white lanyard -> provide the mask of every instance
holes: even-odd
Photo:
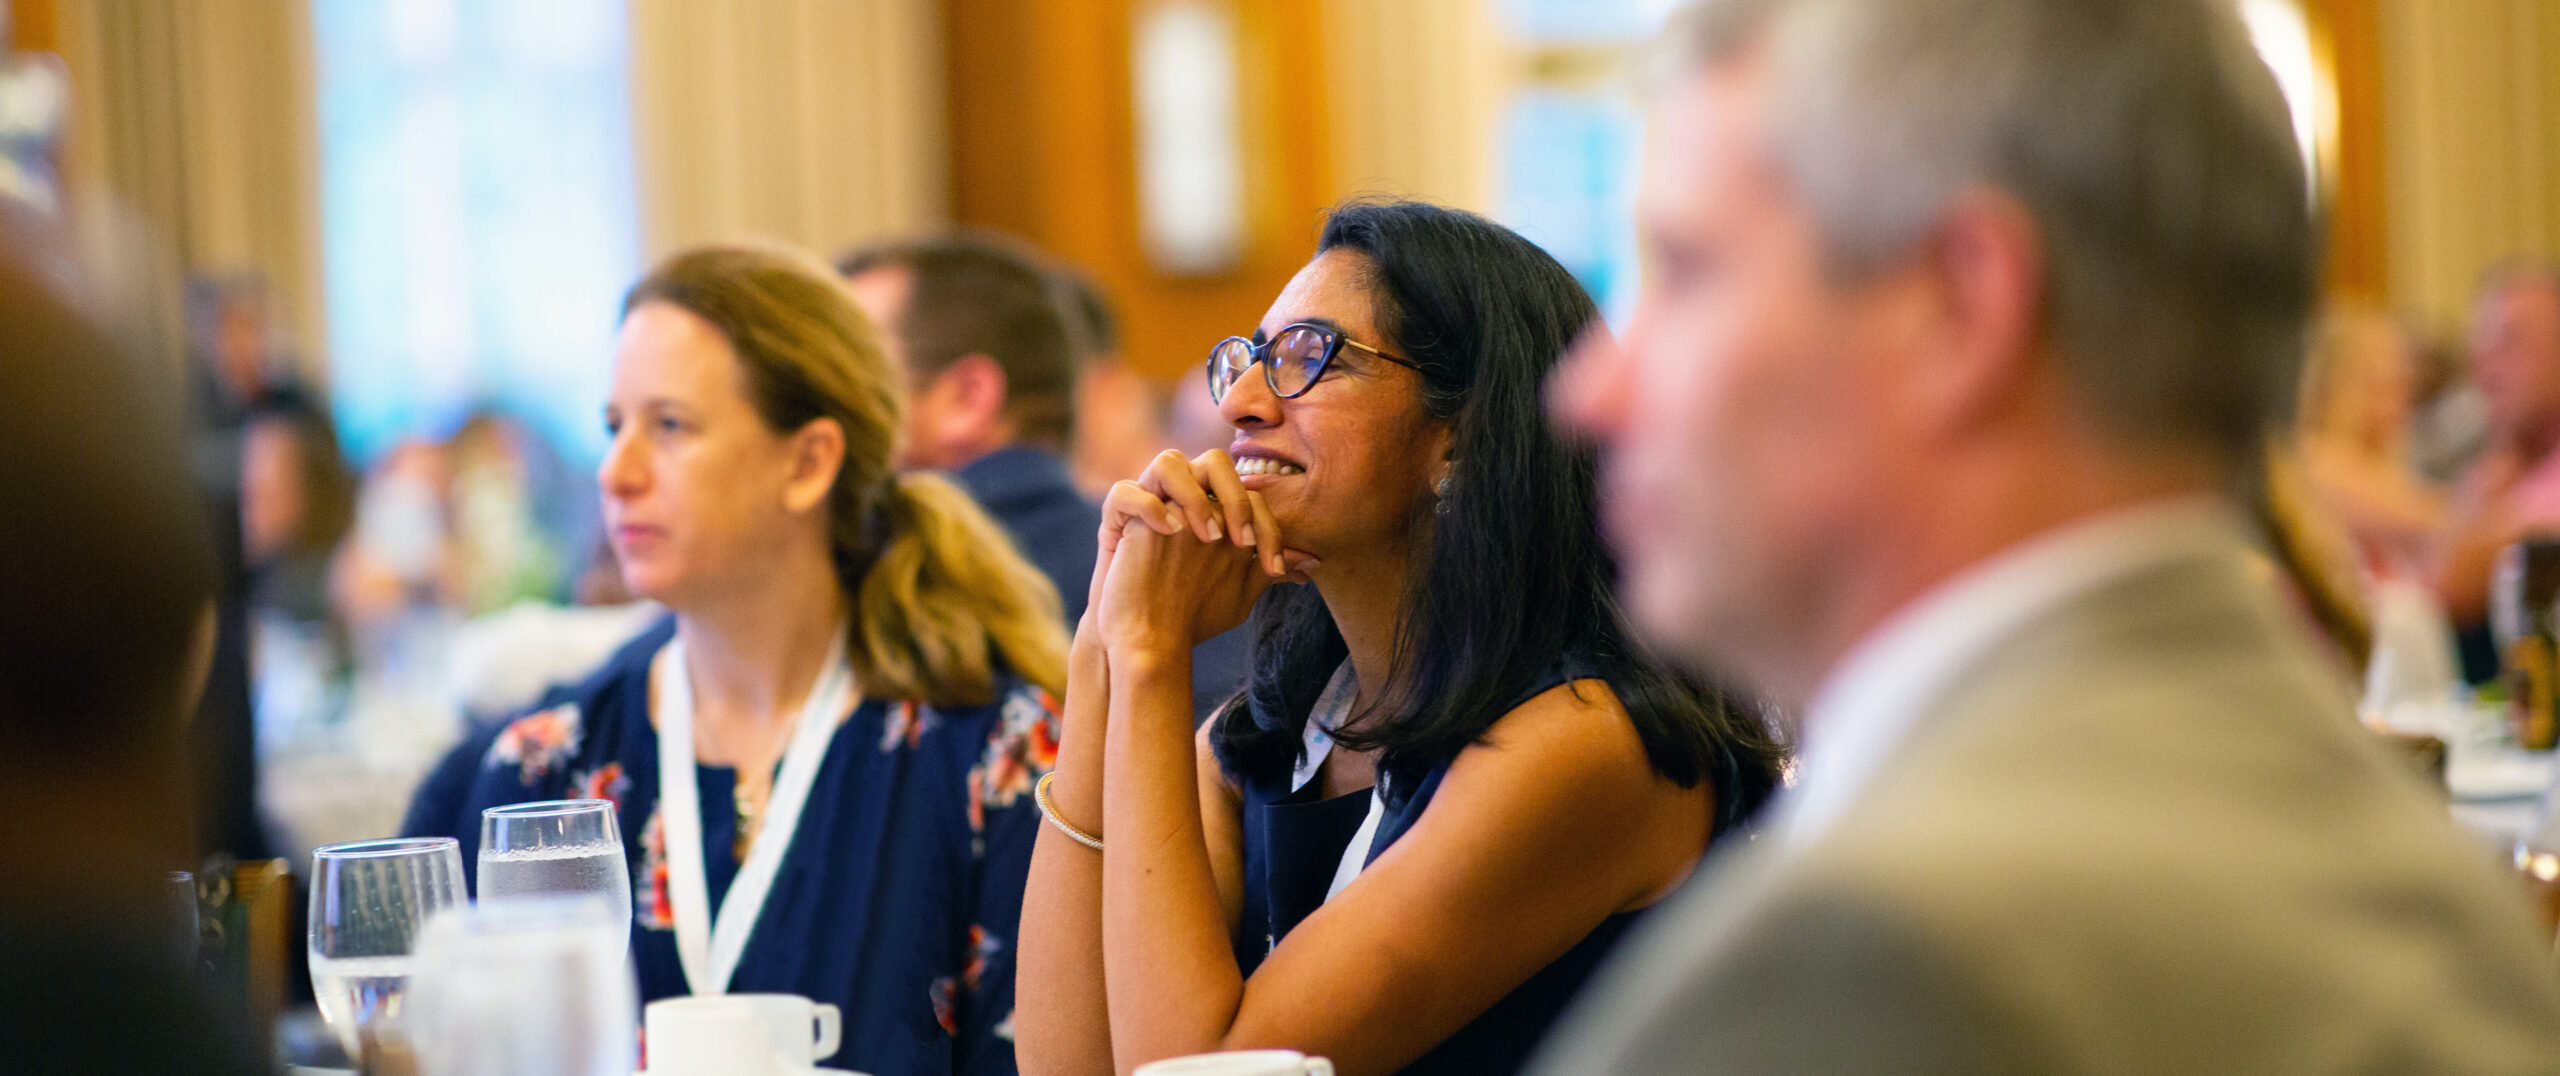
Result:
[[[1312,709],[1304,729],[1302,759],[1293,771],[1291,792],[1297,792],[1313,779],[1335,744],[1329,731],[1347,721],[1349,711],[1358,691],[1352,665],[1347,660],[1337,667]],[[1324,899],[1330,901],[1364,870],[1385,810],[1384,791],[1385,773],[1377,774],[1366,817],[1345,848]]]
[[[660,801],[670,874],[669,893],[680,960],[694,995],[725,994],[793,836],[838,723],[855,701],[854,681],[846,653],[845,631],[836,631],[825,666],[799,715],[765,811],[761,828],[715,916],[709,901],[693,731],[695,702],[682,637],[670,641],[660,656],[665,665],[657,704]]]

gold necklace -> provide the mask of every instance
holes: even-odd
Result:
[[[761,806],[749,796],[742,772],[739,780],[733,783],[733,799],[737,817],[736,835],[732,844],[735,858],[742,863],[747,859],[754,840],[761,826],[762,814]]]

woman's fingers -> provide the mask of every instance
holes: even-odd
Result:
[[[1120,534],[1129,521],[1135,520],[1160,534],[1170,536],[1189,526],[1180,511],[1136,482],[1124,480],[1114,484],[1106,494],[1102,507],[1103,524],[1101,533],[1104,559],[1117,547]]]
[[[1194,476],[1214,497],[1223,514],[1226,531],[1240,547],[1251,548],[1257,544],[1256,518],[1232,459],[1225,450],[1213,448],[1190,461]]]
[[[1186,523],[1203,542],[1215,542],[1224,539],[1228,531],[1218,505],[1194,475],[1192,461],[1177,450],[1169,449],[1157,456],[1140,480],[1141,487],[1178,508]]]
[[[1245,505],[1252,517],[1252,534],[1259,540],[1255,547],[1258,562],[1266,574],[1275,578],[1283,576],[1288,570],[1282,556],[1284,536],[1267,504],[1258,491],[1243,494]]]
[[[1310,554],[1297,550],[1282,550],[1281,555],[1284,566],[1284,573],[1278,576],[1277,581],[1310,584],[1314,581],[1308,573],[1312,569],[1320,566],[1320,561]]]

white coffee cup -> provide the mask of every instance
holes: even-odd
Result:
[[[785,1058],[774,1049],[768,1030],[755,1004],[735,997],[710,996],[663,999],[645,1006],[647,1076],[779,1076],[791,1070]]]
[[[832,1057],[841,1046],[841,1013],[836,1005],[815,1002],[798,995],[767,993],[763,994],[730,994],[725,997],[748,1003],[763,1022],[773,1049],[786,1064],[795,1068],[808,1068],[817,1061]]]
[[[1143,1064],[1135,1071],[1135,1076],[1333,1076],[1334,1069],[1329,1060],[1289,1050],[1254,1050],[1200,1054]]]

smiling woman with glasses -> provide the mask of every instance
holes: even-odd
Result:
[[[1291,281],[1255,331],[1211,348],[1207,386],[1237,435],[1231,448],[1188,459],[1172,452],[1110,494],[1088,611],[1074,641],[1059,766],[1033,797],[1047,816],[1026,897],[1015,1025],[1018,1058],[1027,1073],[1122,1072],[1159,1057],[1268,1045],[1326,1055],[1345,1073],[1510,1073],[1640,910],[1675,888],[1710,841],[1750,815],[1773,789],[1779,752],[1757,715],[1637,653],[1609,590],[1614,569],[1597,535],[1593,459],[1559,440],[1540,407],[1541,384],[1562,353],[1597,322],[1591,299],[1554,260],[1515,234],[1471,214],[1415,203],[1349,204],[1331,213],[1316,258]],[[1189,703],[1191,645],[1247,619],[1256,644],[1249,687],[1194,734]]]
[[[1214,345],[1208,363],[1209,392],[1213,401],[1223,403],[1232,386],[1257,362],[1263,366],[1265,381],[1274,396],[1285,399],[1302,395],[1317,381],[1343,348],[1349,347],[1363,355],[1419,371],[1421,365],[1347,338],[1338,326],[1327,323],[1301,322],[1284,326],[1267,340],[1259,328],[1251,337],[1231,336]]]

